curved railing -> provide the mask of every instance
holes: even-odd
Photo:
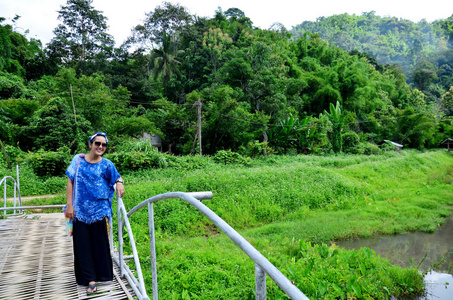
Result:
[[[16,209],[20,208],[17,207],[21,207],[20,185],[19,182],[19,173],[18,166],[16,166],[17,180],[10,176],[7,176],[3,177],[0,181],[0,188],[3,184],[4,188],[4,209],[5,207],[4,214],[6,215],[7,192],[7,179],[9,179],[13,180],[14,184],[14,194],[13,203],[14,207],[13,208],[14,212],[12,213],[16,214]],[[19,214],[21,211],[19,210]],[[15,197],[18,196],[18,198]]]
[[[118,255],[114,255],[114,259],[120,267],[121,275],[125,277],[134,290],[139,299],[149,299],[146,293],[144,282],[137,251],[135,245],[134,239],[129,221],[130,216],[144,206],[148,206],[152,274],[153,299],[158,300],[157,272],[155,242],[154,230],[153,203],[165,199],[178,198],[187,202],[199,210],[221,230],[255,262],[255,281],[256,299],[266,299],[266,273],[291,299],[309,299],[271,263],[246,240],[229,225],[199,200],[212,198],[212,192],[185,193],[181,192],[171,192],[152,197],[144,201],[133,208],[127,213],[121,198],[117,197],[118,237],[119,246]],[[123,232],[125,226],[128,233],[133,255],[129,257],[123,257]],[[137,280],[124,261],[129,258],[134,258],[136,269],[138,279]],[[120,217],[123,216],[124,220]]]

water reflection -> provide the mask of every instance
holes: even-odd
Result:
[[[354,239],[340,242],[338,245],[347,249],[359,249],[363,247],[367,247],[372,249],[379,255],[388,259],[393,263],[405,267],[410,266],[412,257],[412,264],[417,265],[421,264],[421,269],[424,271],[428,270],[433,264],[437,264],[441,258],[445,258],[444,262],[436,267],[425,277],[425,281],[428,293],[425,297],[418,299],[435,299],[442,300],[453,299],[453,214],[445,224],[433,233],[413,233],[405,235],[383,236],[361,239]],[[427,255],[425,261],[422,260]]]

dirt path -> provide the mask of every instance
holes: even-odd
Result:
[[[46,195],[28,196],[22,196],[21,199],[22,202],[25,202],[36,199],[48,198],[52,198],[57,197],[62,195],[60,194],[54,194],[52,195]],[[8,199],[7,197],[7,201],[14,201],[14,199],[13,197],[9,197]],[[18,200],[18,197],[16,197],[16,200]]]

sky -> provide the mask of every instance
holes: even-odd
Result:
[[[201,17],[213,17],[219,6],[224,11],[233,7],[241,9],[251,20],[254,26],[267,29],[275,22],[282,23],[289,31],[293,27],[305,21],[315,21],[319,17],[345,13],[360,15],[364,12],[375,11],[378,16],[388,16],[406,19],[416,22],[425,19],[429,22],[440,19],[444,19],[453,15],[453,0],[335,0],[279,0],[273,1],[267,0],[184,0],[176,1],[168,0],[168,2],[177,3],[187,8],[190,13]],[[28,30],[26,37],[40,39],[45,46],[53,37],[53,29],[59,24],[57,12],[62,5],[66,5],[66,0],[0,0],[0,17],[6,18],[6,23],[11,24],[11,20],[16,14],[22,17],[16,22],[16,31],[23,34]],[[111,0],[93,0],[92,5],[108,18],[109,33],[113,36],[118,47],[129,35],[133,27],[143,23],[145,14],[162,5],[163,1],[147,0],[129,0],[125,1]]]

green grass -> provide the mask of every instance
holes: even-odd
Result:
[[[392,295],[405,295],[419,292],[423,289],[422,276],[416,268],[403,269],[373,255],[337,249],[330,263],[322,256],[301,257],[297,247],[304,247],[304,251],[312,252],[319,248],[329,249],[334,241],[357,236],[365,237],[377,234],[396,234],[411,231],[434,231],[451,213],[453,189],[451,185],[452,156],[444,152],[430,152],[404,151],[377,156],[344,156],[322,157],[306,156],[265,158],[254,162],[253,167],[231,166],[215,166],[190,172],[151,171],[152,180],[145,185],[141,183],[127,189],[132,191],[125,199],[129,208],[152,195],[169,191],[213,191],[214,199],[203,202],[228,222],[267,257],[311,299],[359,297],[388,298]],[[204,217],[183,202],[177,199],[155,204],[155,215],[158,232],[158,255],[160,296],[169,299],[210,299],[214,298],[233,299],[254,299],[253,262],[243,254],[222,234],[218,234]],[[273,299],[286,298],[277,287],[268,279],[268,298]],[[133,216],[135,225],[146,222],[146,211]],[[375,266],[371,268],[353,264],[359,255],[361,263]],[[136,225],[133,230],[147,235],[147,229]],[[142,243],[144,255],[149,257],[146,238]]]
[[[126,192],[124,200],[128,209],[154,195],[172,191],[213,191],[214,198],[203,202],[239,232],[274,264],[311,299],[382,298],[419,293],[423,290],[422,275],[416,267],[400,268],[377,256],[372,250],[346,251],[335,246],[335,241],[357,236],[366,237],[379,234],[399,234],[412,231],[432,232],[442,224],[451,213],[453,202],[453,157],[445,151],[420,152],[407,150],[399,153],[391,152],[374,156],[354,155],[320,156],[271,156],[253,160],[251,166],[214,164],[209,157],[197,157],[197,167],[155,169],[124,173]],[[157,236],[159,295],[162,299],[254,299],[254,264],[246,255],[194,208],[178,198],[155,203],[154,207]],[[149,243],[146,208],[132,215],[132,225],[147,283],[151,295],[151,277],[149,263]],[[43,187],[42,194],[53,189],[63,196],[47,200],[46,204],[64,203],[65,178],[55,178],[36,185]],[[278,287],[268,278],[268,299],[288,299]],[[25,192],[40,191],[30,183]],[[24,175],[33,182],[33,175]]]

